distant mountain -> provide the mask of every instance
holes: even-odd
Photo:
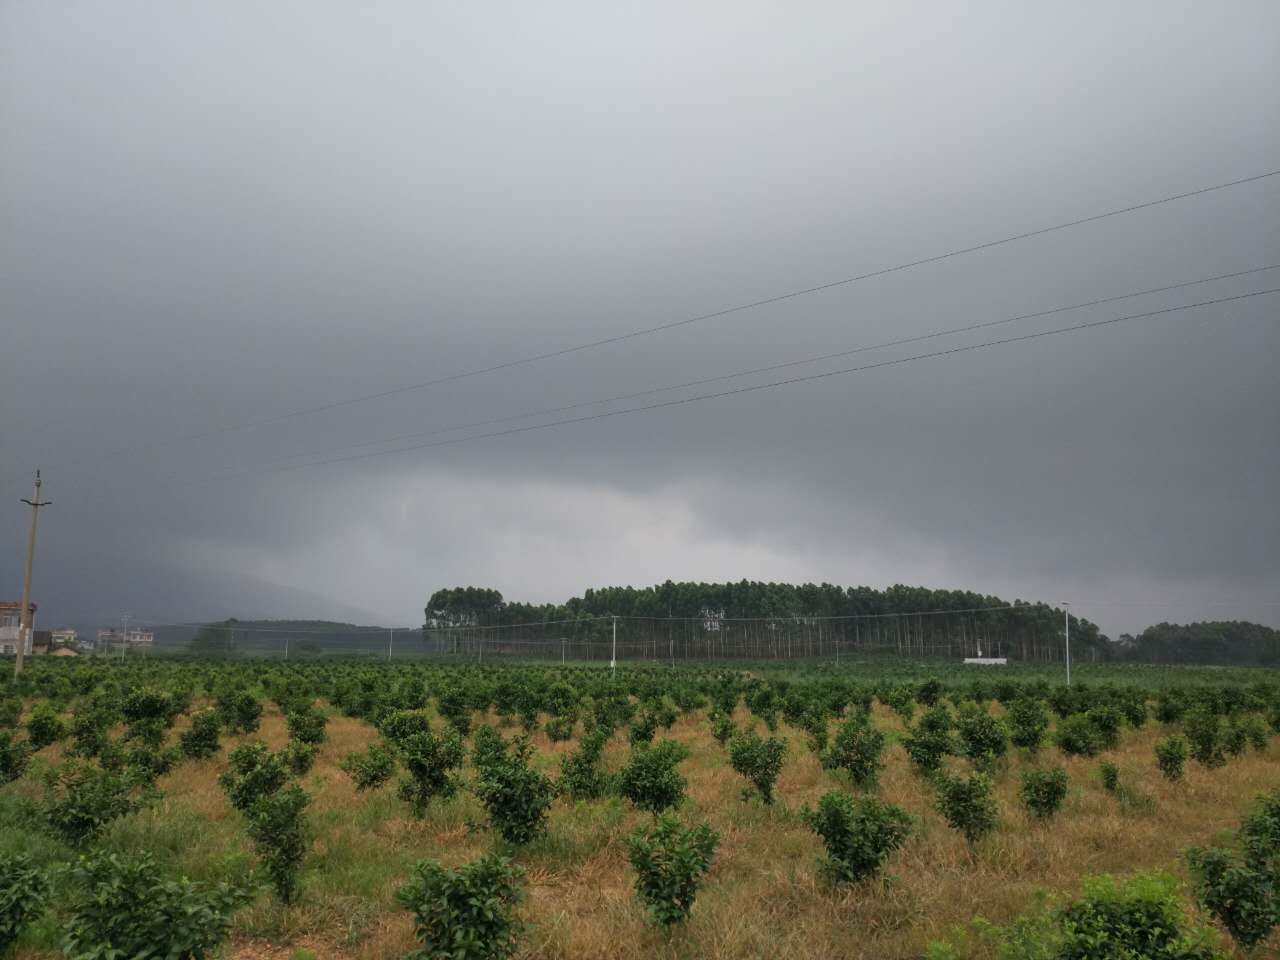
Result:
[[[194,570],[125,552],[120,555],[81,553],[63,556],[52,549],[38,556],[32,597],[39,605],[37,626],[46,629],[72,627],[91,637],[98,627],[119,625],[122,614],[129,614],[131,623],[139,626],[216,621],[232,616],[245,620],[296,618],[318,618],[342,624],[377,623],[384,618],[354,602],[240,575]],[[0,582],[0,598],[20,596],[20,574]]]

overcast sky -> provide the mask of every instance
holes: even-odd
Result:
[[[46,470],[34,593],[44,627],[118,617],[331,616],[412,625],[438,586],[488,584],[515,600],[560,600],[595,585],[750,579],[971,588],[1009,598],[1068,600],[1112,635],[1163,620],[1252,619],[1280,626],[1280,295],[1274,294],[653,411],[310,467],[304,465],[836,369],[1280,286],[1280,269],[713,384],[444,434],[437,431],[1280,263],[1280,177],[1274,177],[560,357],[245,429],[223,429],[689,318],[1114,209],[1280,169],[1280,7],[1274,3],[676,4],[169,3],[8,1],[0,5],[0,432],[0,596],[19,595],[31,468]]]

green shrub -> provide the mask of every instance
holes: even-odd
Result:
[[[1119,710],[1109,705],[1098,705],[1088,710],[1085,715],[1096,731],[1101,750],[1112,750],[1118,746],[1123,717]]]
[[[1213,768],[1222,766],[1226,761],[1221,718],[1203,706],[1188,712],[1184,719],[1184,735],[1189,743],[1191,757],[1197,762],[1206,767]]]
[[[470,732],[473,708],[469,691],[460,685],[452,684],[440,692],[437,701],[437,711],[446,722],[460,737],[464,737]],[[536,709],[533,715],[533,723],[536,724]]]
[[[312,703],[298,705],[285,715],[290,738],[308,744],[317,745],[324,742],[326,738],[325,729],[327,718],[323,712]]]
[[[1085,878],[1081,897],[1059,906],[1049,901],[1007,928],[987,927],[1000,940],[999,955],[1002,960],[1226,960],[1213,946],[1213,933],[1187,923],[1175,878],[1164,874],[1139,874],[1125,881],[1106,875]],[[959,956],[938,949],[930,957]]]
[[[313,766],[318,750],[315,744],[294,739],[290,739],[280,754],[280,758],[294,775],[300,777],[305,775]]]
[[[239,745],[228,757],[229,768],[219,776],[219,783],[232,806],[242,813],[248,814],[258,800],[280,790],[290,780],[290,772],[281,756],[273,755],[262,742],[252,742]]]
[[[0,784],[10,783],[22,776],[28,765],[31,753],[30,746],[26,740],[16,740],[10,732],[0,732]]]
[[[724,747],[737,732],[735,723],[730,715],[719,712],[711,717],[713,737]]]
[[[1023,772],[1019,796],[1029,813],[1038,818],[1047,818],[1057,813],[1065,800],[1068,788],[1068,776],[1064,767],[1045,770],[1028,770]]]
[[[1068,716],[1060,721],[1055,732],[1054,741],[1061,752],[1070,756],[1095,756],[1102,748],[1102,742],[1097,730],[1089,717],[1081,713],[1076,713]]]
[[[0,855],[0,955],[4,954],[16,941],[25,926],[44,912],[51,886],[44,872],[34,867],[28,857]]]
[[[406,960],[503,960],[516,952],[521,925],[514,915],[514,908],[521,895],[522,870],[503,857],[489,854],[456,869],[448,869],[435,860],[420,861],[414,868],[413,876],[395,892],[397,902],[415,915],[415,936],[421,947],[406,956]]]
[[[1270,740],[1270,730],[1266,721],[1260,716],[1256,714],[1251,714],[1241,719],[1239,726],[1248,741],[1256,752],[1265,752]]]
[[[657,922],[665,928],[684,921],[690,913],[702,878],[708,870],[719,841],[718,835],[705,823],[685,830],[672,815],[659,815],[650,828],[639,830],[626,838],[629,859],[636,872],[636,892]]]
[[[430,720],[426,714],[415,710],[393,710],[385,713],[378,718],[377,728],[391,744],[395,745],[415,734],[431,731]]]
[[[399,759],[406,772],[399,785],[398,794],[401,799],[411,804],[415,816],[423,818],[432,799],[438,797],[447,799],[456,793],[457,783],[453,773],[462,767],[465,751],[461,737],[453,730],[440,737],[430,730],[404,736],[397,744]]]
[[[13,728],[17,726],[22,712],[22,702],[18,697],[0,695],[0,728]]]
[[[599,763],[609,736],[604,730],[598,729],[585,735],[580,742],[577,750],[562,757],[560,763],[560,788],[574,800],[588,800],[598,798],[606,792],[609,779]]]
[[[41,702],[34,707],[26,722],[29,743],[32,750],[37,751],[62,739],[67,735],[67,726],[58,713],[48,702]]]
[[[890,855],[904,843],[911,830],[911,819],[903,809],[871,797],[854,797],[838,792],[829,792],[819,799],[816,809],[803,811],[804,822],[822,838],[828,856],[819,861],[824,872],[835,882],[857,883],[876,875]]]
[[[220,692],[216,701],[216,709],[224,727],[230,733],[250,734],[256,732],[259,727],[263,710],[262,705],[249,691],[242,688],[234,688]]]
[[[528,843],[544,831],[548,812],[556,794],[556,788],[545,775],[528,766],[532,748],[526,738],[514,743],[503,760],[488,766],[474,788],[476,794],[487,809],[492,824],[508,843],[519,845]]]
[[[1009,706],[1006,717],[1012,745],[1036,753],[1042,744],[1050,723],[1049,711],[1043,700],[1032,697],[1020,697]]]
[[[45,822],[52,834],[72,847],[81,847],[97,836],[109,823],[132,812],[141,805],[136,793],[136,781],[120,771],[106,770],[91,764],[70,763],[46,778],[45,793],[42,812]]]
[[[655,736],[659,725],[657,716],[650,710],[646,709],[637,716],[628,729],[628,739],[632,746],[638,746],[651,743]]]
[[[179,746],[184,756],[194,759],[208,758],[217,753],[219,746],[219,735],[222,727],[217,713],[210,708],[193,714],[191,726],[179,735]]]
[[[1099,767],[1099,771],[1100,779],[1105,790],[1110,793],[1115,794],[1120,790],[1119,775],[1119,768],[1113,763],[1104,760]]]
[[[1268,794],[1259,796],[1253,808],[1242,823],[1240,835],[1247,863],[1254,869],[1272,875],[1280,882],[1280,788]]]
[[[764,803],[773,803],[773,788],[780,773],[786,753],[786,742],[779,738],[762,739],[753,730],[734,738],[729,745],[730,762],[734,771],[747,778],[755,787]]]
[[[991,792],[991,781],[985,774],[976,773],[966,779],[942,775],[936,781],[938,790],[937,807],[950,826],[962,833],[970,844],[994,829],[997,823],[997,807]]]
[[[1265,940],[1280,920],[1280,893],[1277,889],[1280,878],[1255,869],[1229,851],[1220,848],[1198,849],[1187,850],[1186,858],[1194,879],[1195,892],[1198,902],[1221,922],[1237,943],[1248,950]]]
[[[572,739],[576,722],[571,716],[556,716],[549,719],[544,726],[545,733],[552,742],[563,742]]]
[[[1222,726],[1222,745],[1226,753],[1233,757],[1237,757],[1243,754],[1248,746],[1248,736],[1246,726],[1239,717],[1225,722]]]
[[[101,853],[79,860],[70,871],[74,886],[62,945],[67,955],[78,960],[119,960],[145,957],[199,960],[216,955],[217,949],[227,935],[231,913],[252,899],[252,891],[224,884],[217,886],[164,877],[157,863],[147,852],[134,856]]]
[[[358,792],[379,787],[389,779],[395,770],[395,758],[390,749],[380,743],[372,743],[364,753],[356,752],[349,753],[338,764],[352,779]]]
[[[687,780],[676,770],[676,765],[688,756],[688,749],[678,742],[664,739],[650,747],[633,749],[628,763],[619,776],[619,793],[639,808],[655,814],[683,802]]]
[[[277,791],[258,797],[248,811],[248,831],[273,887],[280,900],[286,904],[294,901],[297,893],[298,871],[305,854],[307,846],[303,814],[311,799],[299,785],[292,784]]]
[[[1009,740],[1003,723],[984,708],[967,702],[958,712],[956,726],[961,753],[975,763],[987,765],[1004,756],[1007,751]]]
[[[885,734],[869,722],[865,714],[857,712],[842,724],[832,741],[831,746],[821,758],[822,765],[828,769],[841,769],[846,771],[855,785],[864,788],[874,788],[883,764],[881,758],[885,744]]]
[[[1157,765],[1163,775],[1172,782],[1181,781],[1189,753],[1187,741],[1183,737],[1173,736],[1158,740],[1154,746]]]

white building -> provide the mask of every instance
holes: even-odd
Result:
[[[154,646],[154,635],[152,631],[135,628],[125,631],[118,628],[102,628],[97,631],[95,649],[99,653],[120,652],[121,648],[130,653],[148,653]]]
[[[0,655],[16,656],[19,634],[19,613],[22,601],[0,601]],[[37,605],[33,602],[29,603],[30,622],[30,632],[25,636],[24,655],[30,655],[32,651],[32,631],[34,633]]]

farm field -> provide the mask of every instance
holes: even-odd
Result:
[[[414,914],[396,896],[425,858],[456,868],[497,850],[519,867],[515,956],[531,958],[996,957],[1003,937],[973,920],[1004,927],[1044,911],[1042,891],[1070,901],[1090,875],[1165,872],[1188,929],[1213,928],[1221,956],[1276,956],[1280,938],[1274,931],[1248,954],[1194,898],[1187,848],[1235,845],[1234,833],[1258,795],[1280,788],[1280,674],[1265,670],[1083,665],[1067,689],[1051,665],[993,671],[885,658],[793,666],[745,665],[594,667],[342,660],[223,662],[158,658],[151,661],[35,663],[0,712],[7,784],[0,786],[0,855],[24,854],[47,887],[13,954],[26,960],[63,955],[62,941],[85,908],[93,879],[61,869],[81,855],[153,855],[152,874],[237,888],[223,945],[204,955],[243,958],[400,958],[417,950]],[[666,808],[682,826],[709,826],[716,841],[687,918],[664,928],[637,895],[632,834],[656,823],[647,807]],[[810,812],[829,793],[877,799],[904,812],[901,830],[867,880],[837,883]],[[965,837],[938,807],[947,786],[988,784],[996,820]],[[1056,812],[1035,817],[1023,799],[1024,773],[1064,770],[1067,785]],[[284,797],[301,787],[300,813],[254,832],[263,796]],[[1177,780],[1156,765],[1156,744],[1184,742],[1192,752]],[[297,827],[293,864],[272,872],[271,852]],[[671,771],[686,782],[673,805],[650,801]],[[624,774],[642,756],[659,755],[645,776]],[[1025,745],[1039,715],[1046,723],[1037,749]],[[757,772],[772,802],[740,770]],[[591,740],[600,754],[572,763]]]

